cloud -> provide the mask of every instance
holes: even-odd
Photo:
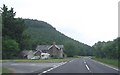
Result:
[[[54,26],[56,29],[68,36],[75,39],[75,40],[79,40],[81,42],[85,43],[89,45],[93,45],[95,42],[100,41],[104,41],[111,40],[117,38],[118,32],[118,1],[120,0],[16,0],[2,0],[0,5],[5,4],[9,7],[11,7],[15,8],[16,13],[17,11],[16,17],[30,18],[35,19],[42,20],[47,22]]]

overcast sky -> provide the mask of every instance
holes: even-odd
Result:
[[[14,11],[16,11],[16,17],[28,18],[42,20],[47,22],[57,29],[57,30],[74,39],[89,45],[91,46],[95,43],[99,41],[105,41],[112,40],[118,37],[118,1],[120,1],[120,0],[0,0],[0,6],[1,8],[3,4],[6,4],[9,8],[12,7],[14,8]]]

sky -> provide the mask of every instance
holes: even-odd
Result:
[[[4,3],[8,8],[13,7],[15,12],[16,12],[16,17],[27,18],[41,20],[47,22],[57,29],[57,30],[66,35],[69,37],[91,46],[98,42],[99,41],[107,41],[115,39],[118,37],[118,3],[120,0],[0,0],[0,6],[1,8]]]

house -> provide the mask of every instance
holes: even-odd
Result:
[[[30,51],[26,50],[22,51],[21,54],[23,58],[32,59],[48,59],[49,57],[56,58],[61,58],[65,57],[65,55],[63,51],[64,47],[63,45],[56,45],[54,41],[53,45],[39,45],[37,46],[35,51],[29,50]]]
[[[31,50],[24,50],[20,53],[20,57],[21,55],[23,59],[24,58],[30,59],[34,57],[36,54],[37,52],[38,51],[34,52]]]
[[[32,50],[28,52],[27,58],[30,59],[33,57],[34,57],[34,52]]]
[[[27,58],[27,56],[29,52],[29,50],[22,50],[24,51],[20,52],[20,57],[23,58]]]
[[[43,53],[43,52],[39,50],[33,53],[33,57],[29,59],[48,59],[50,55],[49,53]],[[28,54],[28,56],[29,56],[29,55]]]
[[[44,53],[40,51],[35,51],[34,53],[31,49],[30,51],[25,50],[21,52],[21,54],[22,58],[33,59],[47,59],[51,56],[50,55],[49,53]]]
[[[50,55],[50,57],[57,58],[63,58],[63,54],[64,54],[63,50],[64,46],[62,45],[56,45],[54,41],[53,44],[54,45],[38,45],[36,48],[37,51],[40,51],[44,53],[49,53]]]

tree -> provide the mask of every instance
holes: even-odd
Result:
[[[29,40],[28,36],[27,35],[23,35],[23,34],[27,27],[25,26],[24,19],[20,18],[14,18],[16,13],[16,11],[15,13],[12,7],[9,11],[7,7],[8,6],[3,5],[2,12],[2,36],[3,44],[2,49],[3,47],[2,51],[3,49],[3,56],[4,56],[3,58],[11,58],[15,56],[19,51],[18,49],[22,50],[27,49],[29,48],[27,47],[30,47],[28,42]],[[11,56],[9,57],[8,54],[9,52]],[[25,44],[28,46],[23,47],[24,45]]]
[[[17,56],[19,51],[19,44],[14,40],[9,39],[7,40],[3,40],[2,47],[3,45],[2,51],[3,49],[2,53],[3,51],[2,55],[3,53],[2,58],[4,59],[9,58],[7,59],[13,58]]]
[[[100,41],[94,45],[93,46],[95,52],[94,53],[96,57],[105,58],[114,59],[118,59],[119,58],[118,54],[119,56],[118,52],[119,54],[119,38],[115,39],[113,41],[101,42]]]
[[[68,41],[69,42],[66,42],[64,46],[65,46],[65,53],[66,53],[68,57],[73,57],[75,55],[76,51],[75,46],[72,42]]]
[[[13,12],[13,8],[12,7],[9,11],[7,7],[8,6],[3,5],[2,12],[3,10],[2,15],[2,32],[5,34],[2,34],[3,39],[5,36],[11,36],[12,37],[14,33],[14,29],[16,29],[12,26],[14,26],[14,20],[15,12]]]

